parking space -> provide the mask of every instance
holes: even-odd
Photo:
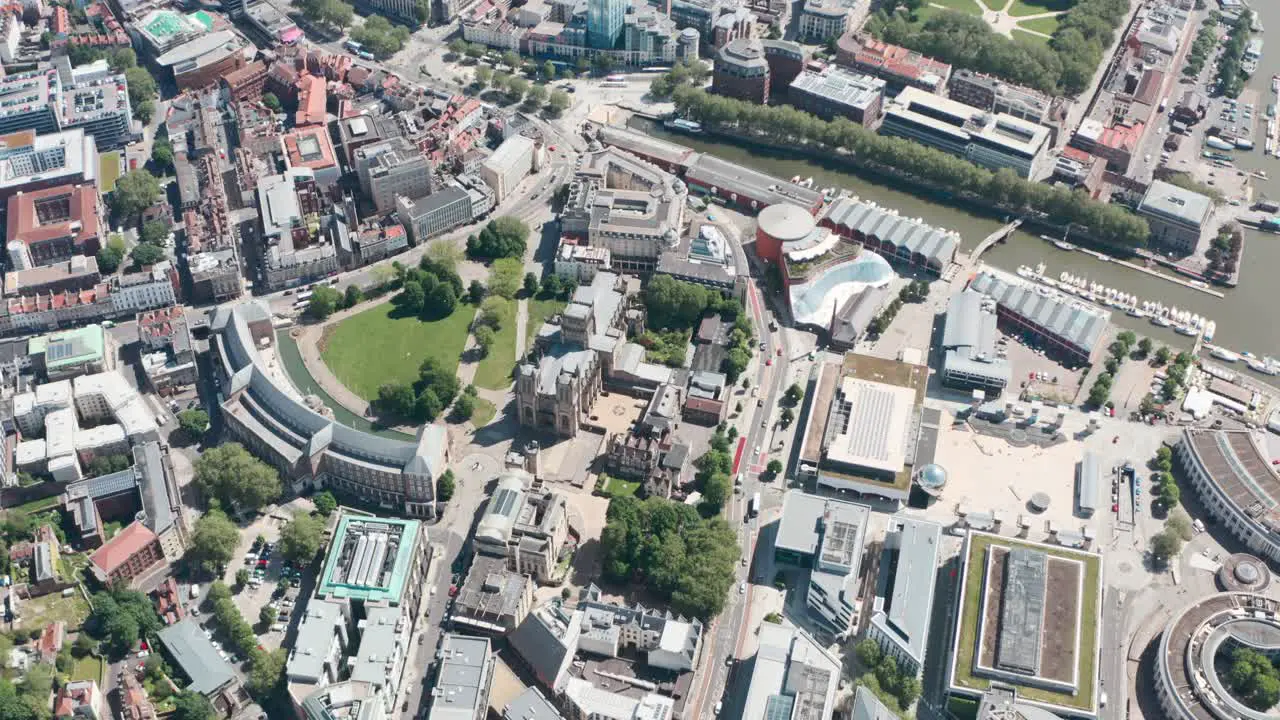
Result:
[[[1029,341],[1018,335],[1004,334],[998,347],[1004,350],[1011,366],[1013,378],[1019,389],[1020,397],[1040,399],[1049,402],[1070,404],[1074,402],[1087,368],[1069,369],[1060,364],[1037,343]]]

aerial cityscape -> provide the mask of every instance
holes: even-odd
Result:
[[[0,212],[6,213],[0,309],[0,714],[6,720],[1266,720],[1280,715],[1280,335],[1269,276],[1280,269],[1280,65],[1265,50],[1265,27],[1280,27],[1280,5],[1262,0],[242,0],[25,0],[0,7]]]

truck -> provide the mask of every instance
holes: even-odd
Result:
[[[761,496],[759,492],[755,492],[751,500],[748,509],[748,518],[754,518],[759,515],[761,503]]]

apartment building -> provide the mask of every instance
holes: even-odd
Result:
[[[432,169],[430,163],[414,144],[401,137],[359,147],[353,154],[354,163],[363,193],[372,199],[378,212],[386,212],[396,207],[397,197],[411,198],[422,198],[432,193]]]

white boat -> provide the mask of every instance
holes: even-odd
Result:
[[[1172,325],[1172,324],[1165,316],[1161,315],[1154,315],[1151,319],[1152,324],[1156,325],[1160,327],[1168,327]]]
[[[1128,310],[1126,314],[1132,317],[1139,318],[1146,318],[1146,312],[1140,309],[1135,306],[1131,306]]]
[[[1245,363],[1248,368],[1256,372],[1268,374],[1268,366],[1264,361],[1256,358],[1246,358]]]
[[[1240,358],[1240,356],[1224,347],[1214,346],[1210,352],[1211,356],[1219,360],[1230,363],[1237,362]]]
[[[1212,341],[1213,338],[1216,331],[1216,322],[1211,320],[1206,323],[1203,334],[1203,337],[1206,342]]]
[[[1073,251],[1077,249],[1073,244],[1064,241],[1058,240],[1051,241],[1058,249],[1066,251]]]
[[[1195,336],[1199,333],[1195,328],[1188,325],[1179,325],[1174,328],[1176,333],[1187,336]]]

